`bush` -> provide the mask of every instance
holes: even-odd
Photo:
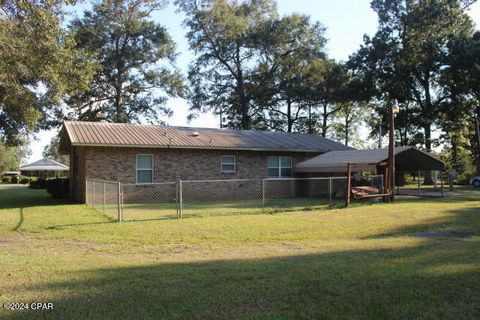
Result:
[[[2,183],[11,183],[11,177],[7,176],[3,176],[5,177],[2,177]]]
[[[36,189],[46,189],[46,179],[42,178],[37,178],[39,179],[35,180],[32,179],[29,184],[29,188]]]
[[[69,194],[69,179],[67,178],[56,178],[54,179],[47,180],[46,186],[47,190],[47,192],[54,198],[63,198],[68,196]]]
[[[14,176],[11,178],[11,182],[16,184],[20,183],[21,184],[25,184],[29,183],[29,177],[23,176]]]

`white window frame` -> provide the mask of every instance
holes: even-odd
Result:
[[[234,155],[223,155],[221,156],[220,167],[220,171],[223,173],[235,173],[237,168],[236,165],[236,156]],[[233,171],[231,170],[223,170],[223,158],[225,157],[229,157],[233,158],[233,167],[234,167]],[[230,165],[230,163],[227,164]]]
[[[293,157],[289,156],[267,156],[267,177],[272,178],[289,178],[293,176]],[[269,173],[269,169],[272,168],[273,170],[273,167],[269,167],[268,163],[268,159],[270,158],[277,158],[278,160],[278,175],[276,176],[270,176]],[[291,163],[290,167],[282,167],[281,160],[283,158],[289,158]],[[287,169],[287,168],[291,170],[291,172],[290,176],[282,176],[281,174],[281,170],[283,169]]]
[[[136,154],[136,161],[135,165],[136,177],[136,184],[146,185],[147,184],[153,184],[154,182],[154,161],[154,155],[152,154]],[[138,168],[138,157],[140,156],[150,156],[152,160],[152,169]],[[152,174],[152,182],[148,183],[139,183],[138,180],[138,171],[140,170],[144,171],[151,170]]]

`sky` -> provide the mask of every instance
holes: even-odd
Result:
[[[281,15],[293,13],[300,13],[309,15],[312,21],[319,21],[326,27],[327,51],[330,57],[339,60],[347,60],[350,55],[358,49],[362,42],[364,34],[373,35],[377,28],[377,17],[375,13],[370,7],[370,0],[277,0],[278,10]],[[153,19],[166,27],[177,45],[177,66],[186,74],[189,62],[194,58],[188,49],[188,44],[185,37],[186,29],[182,26],[182,22],[185,18],[183,14],[177,13],[174,5],[170,3],[168,7],[154,14]],[[189,123],[186,118],[188,114],[188,102],[182,99],[169,99],[168,105],[174,112],[172,117],[163,119],[170,125],[178,126],[219,127],[219,119],[209,114],[204,114]],[[57,133],[56,129],[49,131],[42,131],[35,135],[35,139],[30,144],[31,154],[25,162],[30,162],[40,159],[44,148]],[[478,26],[480,25],[480,2],[470,8],[469,14]],[[83,4],[70,10],[72,16],[81,16],[83,11],[89,8],[89,4]],[[363,130],[362,135],[366,137],[366,130]]]

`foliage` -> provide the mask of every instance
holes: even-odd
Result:
[[[445,93],[439,80],[446,61],[448,43],[453,39],[467,37],[472,33],[473,25],[464,10],[457,1],[441,0],[432,1],[380,0],[374,0],[371,7],[377,12],[379,19],[379,29],[373,38],[365,37],[364,44],[360,50],[351,57],[349,64],[351,68],[358,70],[369,80],[376,98],[384,102],[377,113],[383,116],[384,124],[387,117],[389,104],[393,99],[397,99],[404,105],[408,105],[408,116],[398,115],[397,127],[401,128],[413,124],[415,129],[423,131],[423,139],[422,143],[428,152],[432,150],[432,141],[431,134],[433,125],[439,122],[438,116],[442,102],[449,98]]]
[[[308,16],[295,14],[265,22],[256,37],[255,44],[260,50],[259,56],[260,62],[254,76],[255,88],[255,102],[264,112],[265,122],[270,129],[290,132],[294,131],[304,131],[306,125],[310,127],[314,125],[313,120],[309,117],[308,108],[311,104],[307,97],[311,96],[313,92],[317,92],[312,86],[314,80],[322,71],[325,59],[324,46],[326,41],[324,37],[324,27],[319,23],[311,23]]]
[[[56,178],[54,179],[48,179],[46,182],[46,189],[49,194],[54,198],[64,198],[68,196],[69,194],[69,179],[67,178]]]
[[[261,110],[254,105],[256,85],[253,79],[258,63],[258,47],[254,43],[255,39],[266,23],[276,18],[277,14],[275,3],[271,0],[250,0],[242,2],[223,0],[177,0],[176,3],[181,11],[185,13],[187,17],[183,24],[188,28],[187,37],[191,50],[197,55],[189,68],[189,80],[192,88],[188,95],[193,113],[190,118],[196,117],[196,112],[212,111],[217,114],[221,113],[226,115],[229,127],[235,127],[245,129],[262,126]]]
[[[12,183],[12,177],[8,176],[4,176],[3,178],[2,176],[2,183],[3,183],[7,184]]]
[[[7,0],[1,1],[0,30],[0,134],[8,145],[18,145],[22,143],[21,136],[38,128],[39,123],[43,129],[60,121],[62,114],[62,109],[60,105],[61,98],[67,94],[72,94],[86,88],[91,78],[93,66],[87,55],[75,49],[73,39],[64,33],[61,27],[62,5],[69,4],[73,1],[33,0],[22,1]]]
[[[365,147],[365,143],[359,135],[360,126],[363,124],[369,113],[369,105],[365,103],[353,102],[338,103],[335,109],[339,110],[335,114],[331,125],[332,131],[330,137],[337,141],[340,141],[346,145],[356,148],[361,148]]]
[[[0,174],[4,171],[17,171],[20,166],[21,162],[27,155],[29,151],[24,147],[18,146],[14,147],[14,146],[11,147],[7,146],[0,141]]]
[[[58,134],[57,136],[53,137],[49,145],[45,146],[45,147],[42,154],[44,158],[49,158],[66,165],[68,166],[69,164],[69,155],[65,155],[60,153],[59,149],[60,137]]]
[[[29,188],[36,189],[46,189],[47,184],[47,180],[43,178],[37,178],[39,179],[34,179],[30,180],[29,184]]]
[[[164,27],[150,19],[152,12],[163,8],[165,0],[105,0],[94,5],[93,10],[85,12],[83,19],[74,19],[70,28],[79,49],[88,51],[93,55],[100,66],[89,89],[71,97],[65,102],[76,111],[70,116],[82,120],[95,121],[106,120],[112,122],[138,122],[142,117],[156,123],[161,115],[171,115],[172,111],[165,104],[168,97],[183,95],[182,77],[173,66],[176,54],[174,42]]]

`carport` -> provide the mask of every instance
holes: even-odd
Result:
[[[294,170],[295,174],[303,174],[313,176],[317,175],[338,173],[347,174],[349,170],[353,173],[368,172],[376,172],[379,174],[385,175],[388,159],[388,148],[382,149],[360,150],[331,151],[299,163],[295,165]],[[395,164],[396,172],[405,171],[417,172],[420,177],[420,171],[441,171],[441,194],[443,197],[443,172],[445,168],[445,164],[433,155],[413,147],[395,147]],[[420,179],[418,179],[418,195],[420,195]]]

